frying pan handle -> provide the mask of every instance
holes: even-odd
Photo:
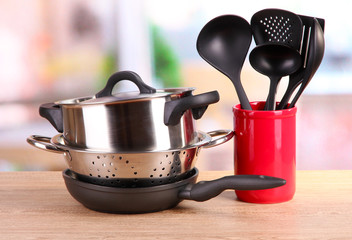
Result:
[[[31,145],[37,148],[47,151],[55,153],[65,153],[66,151],[57,147],[50,142],[51,138],[37,135],[32,135],[27,138],[27,142]]]
[[[54,103],[45,103],[40,106],[39,111],[40,116],[47,119],[54,127],[58,132],[62,133],[63,131],[63,119],[62,110],[60,106]]]
[[[202,181],[195,184],[190,184],[184,189],[179,192],[178,197],[181,199],[185,199],[197,201],[205,201],[215,197],[221,193],[225,190],[229,189],[238,190],[260,190],[273,188],[282,186],[286,184],[286,180],[279,178],[260,175],[235,175],[231,176],[228,176],[218,179],[210,181]]]
[[[193,96],[193,95],[166,102],[164,108],[164,124],[168,126],[173,126],[178,124],[183,114],[187,110],[192,109],[192,114],[194,119],[200,119],[203,115],[207,108],[209,104],[217,103],[220,99],[218,91],[209,92]]]
[[[119,71],[121,72],[117,72],[110,76],[105,87],[99,92],[95,95],[97,99],[98,98],[107,96],[111,96],[113,88],[117,83],[123,80],[128,80],[134,83],[138,88],[141,94],[142,93],[155,93],[156,89],[153,88],[144,83],[141,78],[138,74],[132,71]]]
[[[234,131],[230,130],[216,130],[206,133],[209,134],[212,138],[212,140],[205,145],[204,145],[201,147],[208,148],[214,147],[216,146],[224,143],[228,141],[235,135]]]

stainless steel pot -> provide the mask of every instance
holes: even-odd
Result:
[[[219,95],[217,91],[210,92],[193,96],[192,92],[194,88],[155,89],[146,85],[136,73],[129,71],[122,71],[114,74],[110,77],[104,89],[94,96],[67,100],[44,104],[40,106],[40,115],[49,120],[58,131],[63,133],[63,138],[68,145],[79,148],[96,149],[102,152],[151,151],[156,151],[181,148],[194,144],[197,138],[197,131],[194,120],[202,117],[208,105],[219,101]],[[119,93],[112,95],[113,87],[122,80],[132,81],[139,88],[138,92]]]
[[[93,183],[102,185],[123,186],[121,185],[129,186],[133,185],[137,186],[154,185],[159,185],[176,181],[182,179],[186,173],[195,167],[196,162],[200,149],[212,147],[223,143],[231,139],[234,134],[232,130],[219,130],[207,133],[198,132],[197,137],[197,142],[190,146],[183,148],[165,151],[143,152],[135,152],[125,153],[121,152],[109,153],[96,151],[93,149],[85,149],[75,148],[66,144],[61,133],[51,138],[33,135],[27,138],[27,142],[38,148],[52,152],[64,154],[66,162],[70,170],[84,177],[86,181],[90,180]]]

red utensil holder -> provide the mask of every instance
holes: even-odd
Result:
[[[276,203],[288,201],[293,198],[295,191],[296,153],[296,115],[297,109],[296,107],[289,109],[273,111],[262,111],[266,102],[251,102],[252,110],[243,110],[240,105],[233,106],[235,139],[234,142],[234,152],[235,174],[247,174],[264,175],[282,178],[286,180],[286,184],[280,187],[266,190],[244,191],[235,191],[239,200],[252,203]]]

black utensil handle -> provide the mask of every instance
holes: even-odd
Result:
[[[153,88],[144,83],[141,78],[138,74],[132,71],[119,71],[121,72],[117,72],[110,76],[105,87],[99,92],[95,95],[98,98],[107,96],[111,96],[113,88],[117,83],[123,80],[128,80],[134,83],[138,88],[141,94],[142,93],[155,93],[156,89]]]
[[[39,111],[40,116],[47,119],[53,126],[58,132],[62,133],[63,131],[63,119],[62,110],[60,106],[54,103],[45,103],[40,106]]]
[[[269,93],[267,97],[266,103],[264,107],[264,110],[268,110],[270,111],[275,109],[275,98],[278,84],[281,79],[281,77],[272,77],[270,82]]]
[[[303,82],[301,85],[301,86],[295,96],[292,101],[287,108],[291,108],[295,107],[295,105],[303,92],[306,86],[306,84],[305,86]]]
[[[184,112],[189,109],[192,109],[192,114],[195,119],[200,119],[204,113],[210,103],[211,104],[218,102],[220,98],[218,91],[213,91],[211,92],[205,93],[193,96],[193,95],[166,102],[164,108],[164,124],[168,126],[173,126],[178,124]]]
[[[250,104],[250,102],[241,83],[240,80],[236,81],[232,81],[234,85],[238,98],[240,102],[241,108],[245,110],[252,110],[252,108]],[[238,76],[237,79],[241,79],[240,78],[240,76]]]
[[[232,176],[227,176],[216,180],[208,181],[202,181],[195,184],[190,184],[184,189],[179,192],[179,198],[197,201],[205,201],[215,197],[225,190],[229,189],[238,190],[260,190],[273,188],[285,185],[286,184],[286,180],[279,178],[272,177],[260,175],[236,175]]]
[[[302,76],[304,74],[297,74],[299,75],[294,74],[293,76],[292,74],[292,78],[296,78],[291,80],[291,75],[290,77],[289,84],[287,88],[285,93],[276,109],[277,110],[281,110],[286,108],[289,101],[292,95],[296,89],[302,82]],[[298,81],[298,79],[301,79],[301,80]]]

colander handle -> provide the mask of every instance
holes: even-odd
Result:
[[[37,135],[32,135],[27,138],[27,142],[31,145],[37,148],[47,151],[55,153],[65,153],[66,151],[57,147],[50,142],[51,138],[43,136]]]
[[[121,72],[117,72],[110,76],[105,87],[99,92],[95,95],[97,99],[98,98],[107,96],[111,96],[113,88],[117,83],[123,80],[127,80],[133,82],[138,88],[141,94],[142,93],[146,93],[148,94],[157,92],[155,91],[157,90],[153,88],[144,83],[141,78],[138,74],[132,71],[119,71]]]
[[[208,148],[214,147],[216,146],[224,143],[228,141],[235,135],[234,131],[230,130],[217,130],[206,133],[209,134],[211,136],[212,140],[206,144],[201,147]]]

